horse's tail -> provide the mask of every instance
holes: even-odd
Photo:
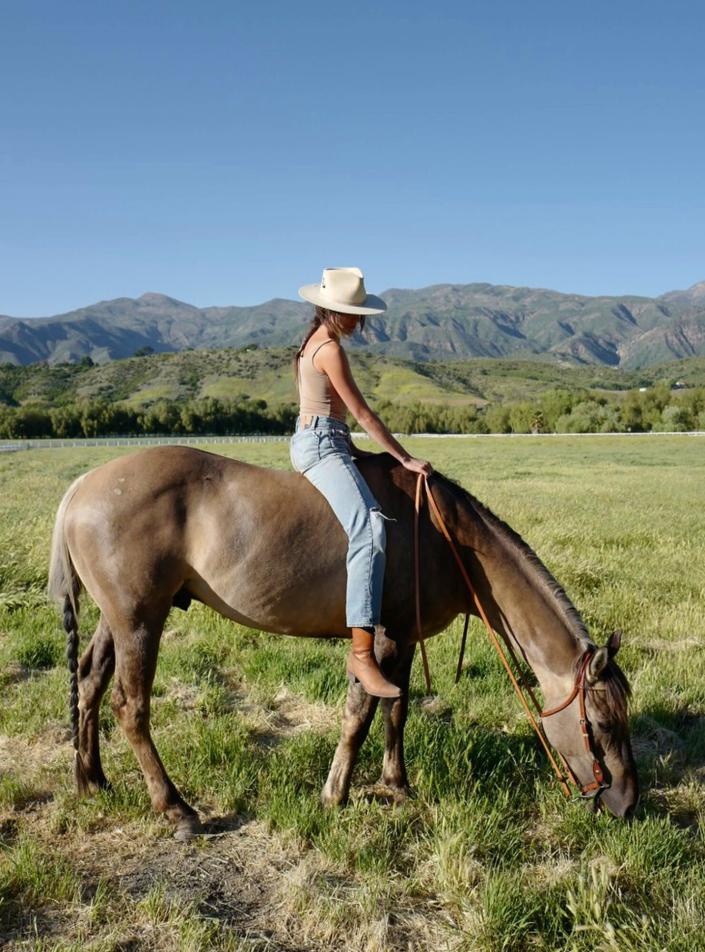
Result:
[[[67,641],[66,654],[70,676],[70,712],[72,741],[76,752],[75,759],[75,772],[76,782],[80,792],[87,790],[87,781],[79,753],[78,660],[79,637],[78,628],[79,604],[79,595],[83,588],[82,582],[72,562],[65,535],[65,519],[67,508],[87,472],[77,478],[66,492],[58,508],[52,538],[48,580],[48,595],[62,606],[63,622]]]

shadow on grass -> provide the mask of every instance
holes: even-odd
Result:
[[[235,832],[239,830],[255,819],[253,816],[237,812],[233,812],[217,816],[209,817],[203,820],[203,826],[206,836],[217,836]]]
[[[638,816],[654,815],[667,818],[676,826],[683,828],[697,828],[701,821],[702,811],[705,807],[705,716],[694,712],[684,705],[670,706],[655,704],[641,712],[632,720],[632,745],[639,769],[642,797]]]

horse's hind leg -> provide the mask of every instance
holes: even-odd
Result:
[[[158,621],[146,621],[134,628],[129,627],[114,631],[116,653],[115,682],[112,694],[112,708],[136,756],[145,777],[153,808],[158,812],[163,813],[176,825],[176,838],[186,839],[202,831],[197,814],[183,799],[167,774],[151,737],[149,728],[150,698],[156,666],[159,642],[168,609]]]
[[[411,644],[405,651],[400,650],[396,670],[393,676],[394,682],[402,688],[402,696],[397,699],[385,699],[382,703],[385,731],[385,747],[381,783],[402,797],[406,795],[409,789],[404,757],[403,741],[405,724],[407,718],[409,696],[408,692],[411,668],[414,655],[415,645]]]
[[[114,670],[115,658],[112,633],[103,615],[88,646],[79,660],[78,671],[79,715],[79,752],[82,769],[77,771],[79,792],[84,794],[97,789],[110,787],[102,769],[99,748],[99,719],[100,703]]]
[[[321,801],[326,806],[336,806],[345,802],[348,796],[352,772],[359,750],[367,735],[376,711],[379,699],[366,694],[360,683],[356,682],[349,687],[342,722],[341,735],[327,779],[321,794]]]

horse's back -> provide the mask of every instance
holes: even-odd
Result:
[[[139,592],[145,579],[153,580],[152,591],[184,587],[226,613],[227,605],[267,628],[268,603],[286,604],[306,584],[310,589],[323,573],[332,581],[331,562],[341,567],[343,583],[345,571],[345,535],[324,498],[301,474],[251,464],[190,447],[171,445],[150,448],[116,458],[88,472],[70,502],[64,527],[71,557],[84,584],[99,604],[101,592]]]

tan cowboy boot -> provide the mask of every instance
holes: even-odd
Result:
[[[352,627],[352,650],[347,659],[347,668],[348,676],[351,681],[359,680],[366,692],[370,695],[383,698],[397,698],[401,696],[401,689],[387,680],[380,669],[374,654],[374,635],[363,628]]]

